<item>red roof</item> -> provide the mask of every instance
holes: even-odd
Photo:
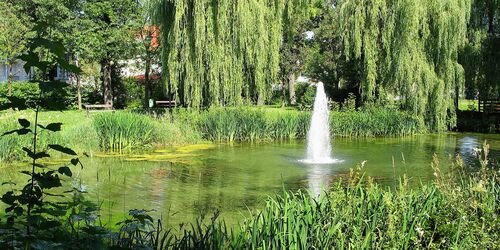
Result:
[[[144,26],[142,30],[135,35],[136,39],[140,40],[144,40],[149,37],[151,37],[151,45],[152,49],[157,49],[160,45],[160,30],[158,26]]]

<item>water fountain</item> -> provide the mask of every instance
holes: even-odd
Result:
[[[332,149],[330,141],[329,120],[328,101],[324,89],[323,82],[318,82],[316,90],[316,95],[314,103],[313,113],[310,126],[307,137],[307,158],[301,162],[312,164],[329,164],[339,162],[339,160],[331,158]]]

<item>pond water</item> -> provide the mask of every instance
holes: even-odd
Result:
[[[98,155],[83,160],[85,167],[79,173],[75,169],[74,174],[81,178],[82,187],[88,192],[87,198],[97,204],[101,204],[103,222],[112,225],[131,209],[155,209],[154,215],[163,217],[170,225],[193,221],[201,215],[209,216],[218,209],[222,216],[231,222],[243,219],[250,211],[262,207],[268,197],[282,192],[283,188],[290,190],[302,189],[317,193],[341,177],[346,177],[351,169],[365,161],[364,171],[382,185],[396,185],[400,177],[405,173],[413,184],[430,181],[434,176],[430,163],[435,152],[440,159],[444,168],[449,160],[449,156],[459,154],[468,162],[472,163],[476,162],[473,152],[487,139],[490,145],[492,159],[497,159],[500,154],[500,135],[462,134],[451,134],[425,135],[403,138],[373,138],[353,139],[333,138],[332,143],[334,158],[344,160],[340,163],[320,165],[308,165],[298,161],[304,158],[306,146],[303,141],[280,143],[252,144],[225,144],[199,145],[161,150],[147,154],[140,154],[120,156]],[[26,177],[18,173],[19,167],[9,166],[0,169],[1,182],[12,180],[22,183]]]

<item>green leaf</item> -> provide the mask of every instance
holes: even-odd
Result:
[[[32,132],[31,129],[27,129],[23,128],[25,129],[19,129],[17,132],[18,135],[24,135],[29,133]]]
[[[28,120],[20,118],[21,119],[18,119],[19,124],[23,127],[26,128],[30,126],[30,122]]]
[[[77,74],[81,74],[83,72],[78,66],[74,65],[73,65],[69,63],[65,60],[59,58],[57,61],[59,66],[69,72],[71,72]]]
[[[68,86],[69,86],[68,83],[61,81],[56,80],[52,81],[47,81],[49,82],[41,81],[39,83],[39,87],[42,93],[43,92],[60,91],[64,88]]]
[[[26,152],[29,157],[33,159],[34,157],[35,159],[35,154],[29,149],[25,147],[22,147],[22,150]]]
[[[32,66],[39,69],[43,72],[47,71],[47,70],[51,64],[50,62],[44,61],[40,61],[40,60],[37,54],[33,52],[31,52],[27,54],[24,54],[18,57],[21,60],[25,62],[24,66],[23,67],[26,73],[28,74],[31,70]]]
[[[80,162],[78,158],[73,158],[75,159],[71,159],[71,164],[75,166]]]
[[[61,129],[61,127],[62,123],[52,123],[46,126],[45,127],[39,124],[38,126],[42,128],[53,132],[60,131]]]
[[[36,160],[37,159],[49,157],[51,156],[45,152],[40,152],[35,154],[29,149],[25,147],[23,147],[22,150],[26,152],[29,157]]]
[[[60,167],[58,170],[59,173],[62,174],[63,174],[69,177],[72,177],[72,173],[70,168],[66,166],[62,166],[64,167]]]
[[[24,210],[23,209],[22,207],[18,206],[14,208],[14,212],[17,216],[21,216],[22,215]]]
[[[31,129],[30,129],[22,128],[24,129],[19,129],[6,132],[1,135],[2,136],[8,135],[10,134],[17,133],[19,135],[24,135],[30,132],[32,132]]]
[[[77,153],[72,150],[72,149],[55,144],[52,144],[48,145],[48,147],[54,150],[70,155],[77,155]]]
[[[51,156],[45,152],[40,152],[35,155],[36,157],[36,159],[45,158],[47,158]]]
[[[40,47],[42,46],[46,48],[52,53],[56,55],[58,57],[63,58],[65,49],[63,44],[61,42],[57,41],[53,41],[48,39],[38,37],[31,40],[32,44],[32,48]]]
[[[16,130],[8,131],[9,132],[5,132],[1,135],[3,136],[15,133],[19,130],[17,128]]]
[[[14,195],[13,191],[9,191],[5,193],[1,198],[1,200],[5,203],[9,205],[13,205],[16,200],[17,200],[17,196]]]

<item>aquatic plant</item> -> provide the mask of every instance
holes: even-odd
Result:
[[[103,150],[121,150],[129,148],[150,146],[156,136],[154,132],[155,128],[151,118],[147,116],[128,112],[115,112],[113,113],[102,113],[95,116],[93,121],[93,125],[98,135],[99,141],[99,147]]]
[[[304,139],[307,134],[311,116],[310,112],[292,110],[246,107],[238,108],[212,108],[205,111],[200,111],[200,117],[198,124],[203,137],[209,140],[218,142],[225,141],[257,141],[291,139]],[[330,117],[330,132],[332,136],[353,137],[388,136],[405,136],[426,132],[425,126],[422,119],[402,111],[374,108],[361,111],[331,112]]]

